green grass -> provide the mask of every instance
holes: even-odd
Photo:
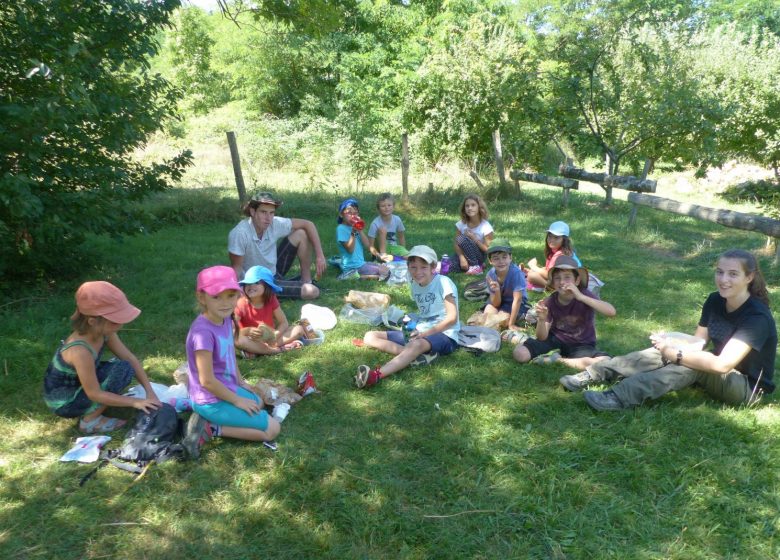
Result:
[[[105,238],[91,239],[89,249],[101,257],[99,266],[75,280],[54,279],[45,287],[12,291],[0,308],[0,407],[5,434],[0,443],[0,558],[549,558],[648,559],[777,558],[780,553],[780,489],[778,480],[780,412],[774,399],[756,409],[725,408],[692,389],[670,394],[647,406],[617,414],[593,413],[578,394],[566,393],[556,384],[565,367],[514,364],[509,347],[477,359],[463,350],[424,369],[408,369],[370,391],[353,390],[350,380],[358,363],[380,364],[386,356],[350,345],[367,327],[342,323],[327,334],[325,345],[239,365],[247,378],[269,377],[290,384],[306,368],[313,372],[321,392],[296,405],[284,423],[277,454],[253,444],[224,440],[208,445],[200,462],[158,465],[134,485],[126,473],[107,467],[81,488],[77,483],[91,467],[57,462],[78,435],[74,423],[48,414],[40,397],[43,372],[60,339],[67,335],[75,288],[84,279],[105,278],[121,286],[143,314],[121,332],[124,342],[141,358],[154,381],[171,383],[171,372],[184,358],[184,338],[195,315],[194,282],[199,268],[226,260],[226,235],[237,219],[228,191],[176,191],[153,202],[168,223],[181,207],[180,223],[119,243]],[[569,209],[561,211],[559,190],[524,186],[522,200],[490,201],[493,226],[513,243],[517,260],[541,256],[543,232],[553,219],[569,221],[578,254],[606,283],[601,295],[617,307],[618,317],[597,319],[601,347],[615,355],[644,347],[650,330],[693,331],[704,296],[713,289],[712,265],[717,254],[733,245],[762,252],[764,237],[641,208],[636,230],[625,229],[629,207],[618,200],[610,210],[599,206],[604,197],[574,192]],[[460,194],[451,190],[448,196],[417,197],[413,207],[402,210],[410,244],[425,243],[449,253]],[[335,254],[335,209],[340,192],[302,188],[285,191],[286,211],[317,223],[327,254]],[[339,281],[329,271],[321,304],[340,309],[347,288],[389,292],[395,304],[412,310],[407,289]],[[778,309],[778,272],[764,253],[761,260]],[[296,318],[302,302],[284,302],[287,317]],[[463,301],[460,314],[464,320],[478,305]],[[471,278],[456,276],[460,290]]]

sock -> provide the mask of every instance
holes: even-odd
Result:
[[[211,424],[211,431],[212,437],[221,437],[222,435],[222,427],[214,424]]]

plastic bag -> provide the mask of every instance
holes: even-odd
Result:
[[[410,281],[406,260],[396,261],[387,263],[386,265],[390,270],[390,274],[387,279],[387,283],[390,285],[406,284]]]
[[[387,327],[394,329],[400,329],[403,325],[403,319],[405,315],[405,311],[394,305],[390,305],[382,314],[382,323]]]
[[[376,326],[382,323],[382,316],[385,310],[383,307],[372,307],[359,309],[348,303],[341,308],[340,317],[344,320],[361,324],[366,324]]]
[[[360,309],[371,308],[380,308],[384,309],[390,305],[390,296],[386,294],[371,292],[367,292],[355,290],[350,290],[345,298],[345,302],[352,305],[356,308]]]
[[[494,329],[498,331],[502,330],[508,327],[509,319],[509,313],[500,310],[498,313],[489,314],[479,311],[477,311],[470,316],[467,321],[467,325],[478,326],[483,326]]]

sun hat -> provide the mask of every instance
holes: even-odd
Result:
[[[552,263],[548,272],[548,286],[552,286],[553,274],[556,269],[567,270],[574,270],[578,272],[578,286],[585,289],[588,285],[589,277],[587,269],[578,265],[576,260],[571,256],[560,254]]]
[[[439,261],[438,260],[436,253],[433,249],[427,246],[423,245],[417,245],[411,249],[406,257],[407,261],[413,257],[421,258],[429,264]]]
[[[505,252],[511,255],[512,253],[512,249],[510,244],[508,240],[504,238],[497,238],[492,241],[489,245],[487,252],[488,258],[492,253],[499,252]]]
[[[316,330],[329,330],[335,327],[337,323],[337,318],[334,312],[329,308],[312,304],[304,304],[301,309],[301,319],[307,319],[311,325]]]
[[[245,273],[244,278],[238,283],[242,286],[251,284],[255,284],[261,281],[265,282],[275,293],[281,293],[283,289],[274,282],[274,275],[268,268],[258,265],[249,268]]]
[[[77,308],[81,314],[89,316],[99,316],[119,324],[126,324],[135,319],[142,311],[130,304],[124,293],[111,283],[103,281],[90,281],[82,284],[78,289],[75,296]]]
[[[283,202],[275,197],[271,192],[265,191],[257,192],[251,197],[250,202],[255,202],[259,204],[267,204],[272,205],[276,207],[280,207],[283,203]]]
[[[556,221],[551,224],[548,229],[547,232],[557,236],[563,236],[570,237],[570,229],[568,224],[562,221]]]
[[[197,291],[207,293],[208,295],[215,296],[226,290],[235,290],[239,291],[242,289],[238,283],[235,271],[231,267],[225,266],[213,266],[200,271],[197,278]]]

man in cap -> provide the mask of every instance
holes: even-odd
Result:
[[[321,276],[326,268],[326,261],[316,227],[310,220],[278,217],[275,210],[283,204],[269,192],[259,192],[254,194],[244,208],[244,213],[248,218],[241,221],[230,232],[228,238],[228,249],[230,261],[239,279],[243,278],[244,272],[253,266],[261,265],[275,272],[276,283],[283,289],[279,297],[299,298],[309,300],[319,297],[319,288],[312,282],[311,267],[313,250],[316,258],[315,264],[317,276]],[[286,280],[285,277],[297,257],[301,270],[300,279]]]

